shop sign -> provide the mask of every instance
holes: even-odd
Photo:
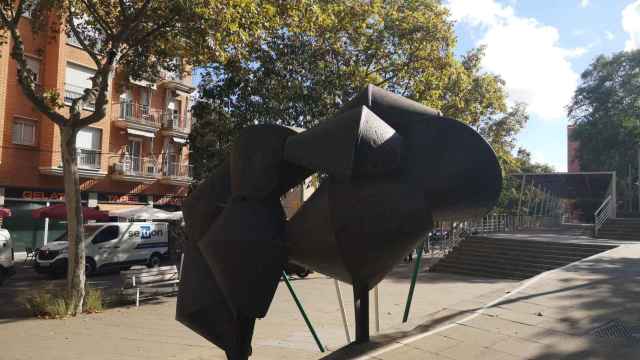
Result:
[[[56,189],[43,189],[23,188],[19,188],[5,187],[5,197],[9,199],[14,199],[36,201],[63,201],[65,196],[64,191]],[[81,192],[81,199],[85,201],[88,197],[88,192]]]
[[[100,193],[98,197],[99,202],[104,202],[122,204],[138,204],[143,202],[140,195],[134,194],[102,194]]]
[[[33,200],[64,200],[64,192],[59,192],[39,191],[23,190],[20,198],[24,199]]]

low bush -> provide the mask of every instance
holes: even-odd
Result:
[[[23,297],[22,301],[26,308],[35,316],[43,318],[62,318],[68,316],[69,312],[69,302],[66,293],[63,289],[55,288],[43,288],[33,290],[31,293]],[[101,290],[88,287],[86,287],[85,300],[83,304],[83,313],[95,313],[103,311],[103,295]]]
[[[104,304],[102,290],[94,288],[87,287],[85,297],[83,305],[83,311],[87,313],[93,313],[102,312]]]

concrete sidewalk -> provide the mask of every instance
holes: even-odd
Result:
[[[628,244],[556,270],[545,273],[516,285],[507,293],[501,290],[493,291],[447,307],[441,313],[440,318],[449,317],[448,325],[430,326],[439,316],[428,319],[412,332],[398,328],[392,339],[381,337],[374,346],[352,347],[336,352],[325,359],[357,358],[368,359],[465,359],[640,359],[640,244]]]
[[[190,360],[203,359],[225,359],[222,352],[174,320],[175,316],[175,298],[168,298],[155,302],[145,303],[140,307],[110,309],[102,313],[61,320],[17,319],[0,319],[0,359],[15,360],[47,359],[51,360],[176,359]],[[257,322],[253,345],[253,359],[317,359],[327,355],[319,352],[284,284],[281,282],[267,317]],[[512,288],[516,282],[503,280],[471,278],[445,274],[421,273],[411,311],[412,319],[439,312],[459,302],[476,298],[483,294],[495,292],[503,293],[505,288]],[[333,280],[314,273],[308,279],[293,281],[293,285],[302,301],[322,341],[331,351],[347,345],[338,306]],[[409,286],[411,266],[403,264],[395,269],[380,286],[382,330],[395,327],[400,323]],[[353,336],[353,303],[350,285],[341,284]]]

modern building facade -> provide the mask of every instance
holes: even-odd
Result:
[[[99,122],[81,130],[77,137],[78,161],[83,202],[88,206],[98,207],[102,210],[151,204],[160,207],[179,207],[191,181],[186,142],[191,128],[190,95],[194,90],[190,75],[165,72],[157,84],[133,81],[117,71],[113,74],[110,86],[110,100],[106,117]],[[60,147],[60,133],[56,125],[36,110],[22,93],[17,83],[17,69],[15,61],[10,59],[10,43],[0,46],[0,185],[0,205],[12,209],[13,216],[4,220],[4,225],[12,234],[18,251],[25,247],[36,247],[53,238],[65,228],[63,223],[31,219],[31,210],[64,200],[63,174]],[[96,66],[72,38],[67,38],[64,33],[46,33],[33,37],[30,33],[30,19],[25,17],[20,23],[29,66],[36,73],[37,81],[44,89],[57,89],[67,105],[89,85]],[[84,111],[93,111],[89,105]]]

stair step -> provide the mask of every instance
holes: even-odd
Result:
[[[458,244],[453,250],[437,263],[433,265],[429,271],[498,278],[515,279],[525,279],[546,271],[561,267],[584,258],[606,251],[615,247],[607,245],[568,243],[530,240],[519,240],[503,238],[480,237],[476,236],[465,240]]]
[[[533,247],[538,248],[542,247],[547,248],[558,248],[583,249],[596,250],[609,249],[612,247],[607,245],[590,244],[566,243],[546,241],[530,240],[516,240],[500,238],[482,237],[474,237],[467,240],[472,240],[467,244],[497,244],[503,246],[516,246],[520,248],[527,247]]]
[[[463,247],[465,246],[455,248],[452,253],[470,254],[480,256],[501,256],[513,258],[523,258],[538,259],[543,258],[560,261],[569,260],[578,257],[590,256],[591,254],[600,252],[602,251],[594,251],[586,253],[582,252],[559,251],[540,249],[520,249],[498,248]]]
[[[480,269],[497,270],[509,272],[526,273],[536,274],[557,268],[560,266],[550,265],[540,265],[509,263],[488,262],[478,261],[445,261],[434,266],[437,269],[445,268],[448,266],[457,266],[472,267]]]
[[[543,247],[537,248],[511,247],[484,246],[474,245],[465,245],[454,250],[482,252],[489,254],[497,253],[510,254],[515,256],[520,255],[526,256],[533,255],[564,256],[574,257],[577,256],[589,256],[593,254],[609,250],[611,248],[589,249],[577,249],[547,248]]]
[[[487,256],[483,255],[479,256],[475,254],[459,254],[453,254],[439,261],[462,261],[460,262],[468,261],[484,261],[500,263],[519,264],[535,266],[541,266],[556,267],[563,266],[567,264],[582,259],[580,258],[567,258],[562,260],[543,258],[518,258],[500,255]]]
[[[470,271],[478,276],[486,275],[490,275],[490,277],[515,279],[523,279],[532,277],[542,272],[543,271],[530,271],[509,269],[505,269],[497,267],[488,267],[465,264],[462,265],[458,264],[448,264],[445,266],[435,266],[433,272],[448,272],[457,270]]]

